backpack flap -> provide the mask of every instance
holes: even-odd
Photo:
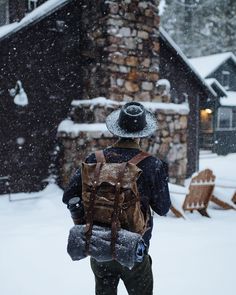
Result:
[[[108,183],[111,185],[115,186],[119,175],[119,172],[122,166],[122,163],[106,163],[102,164],[97,186],[99,186],[103,183]],[[127,189],[135,189],[133,185],[133,183],[135,183],[142,172],[142,170],[140,169],[135,165],[131,163],[127,163],[122,181],[122,188]],[[82,185],[89,186],[87,187],[92,187],[93,185],[95,175],[96,163],[91,164],[83,163],[82,164]]]
[[[117,180],[119,176],[119,172],[122,167],[122,163],[104,163],[101,167],[99,177],[97,181],[96,198],[95,197],[94,208],[93,221],[96,223],[108,224],[109,226],[111,223],[112,215],[114,207],[115,197],[115,192]],[[118,203],[119,211],[121,208],[123,203],[131,200],[125,200],[125,195],[130,195],[128,192],[132,191],[132,195],[136,195],[137,189],[136,182],[139,176],[142,171],[135,165],[127,163],[124,174],[121,184]],[[96,163],[92,164],[82,163],[82,195],[83,203],[85,210],[85,215],[88,210],[92,191],[93,191],[95,171],[96,169]]]

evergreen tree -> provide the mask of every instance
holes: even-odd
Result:
[[[198,56],[212,54],[221,52],[232,51],[236,53],[236,0],[165,0],[165,8],[161,18],[161,24],[184,52],[188,56]]]
[[[0,26],[3,25],[5,25],[7,23],[8,19],[8,1],[6,0],[0,0]]]

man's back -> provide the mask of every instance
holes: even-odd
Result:
[[[168,173],[167,165],[162,161],[150,155],[138,164],[138,167],[143,171],[137,181],[138,189],[141,199],[141,208],[144,213],[148,212],[149,216],[149,220],[148,229],[144,236],[145,243],[149,246],[149,241],[151,237],[152,225],[152,218],[149,206],[159,215],[165,215],[168,211],[170,206],[170,202],[168,186]],[[127,162],[141,152],[140,147],[135,141],[128,139],[121,139],[114,145],[103,150],[103,152],[107,163],[116,163]],[[64,193],[63,200],[64,203],[68,203],[69,199],[82,195],[82,186],[81,171],[79,168]],[[86,158],[86,163],[96,163],[96,157],[94,152]]]

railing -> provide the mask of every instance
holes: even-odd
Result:
[[[213,132],[211,131],[201,131],[200,136],[200,148],[204,149],[208,149],[211,150],[213,146]]]
[[[8,194],[9,198],[10,201],[11,195],[10,179],[10,176],[1,176],[0,179],[0,192],[4,194]]]

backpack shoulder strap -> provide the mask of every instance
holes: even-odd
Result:
[[[149,157],[152,155],[146,152],[142,151],[128,161],[129,163],[137,165],[139,163],[148,157]]]
[[[104,154],[102,150],[98,150],[100,151],[96,151],[95,154],[97,163],[100,163],[98,162],[102,163],[106,163],[106,160]]]

